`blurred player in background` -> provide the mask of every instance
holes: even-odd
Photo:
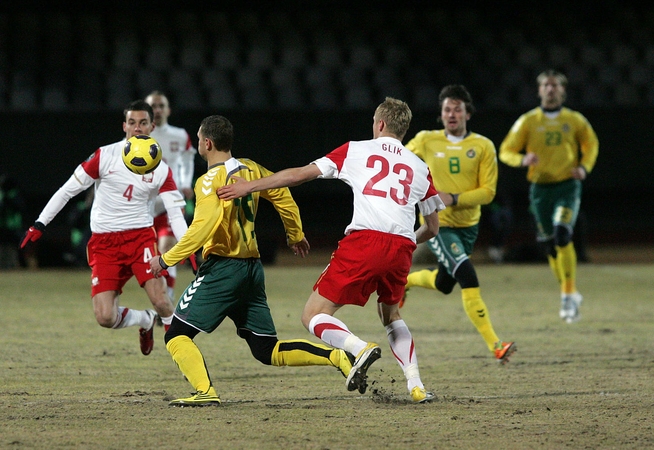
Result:
[[[314,335],[330,345],[357,356],[346,382],[347,389],[365,393],[367,386],[367,370],[381,355],[381,349],[376,343],[364,341],[352,333],[344,322],[333,316],[344,305],[365,306],[374,291],[378,294],[378,314],[385,329],[390,347],[407,380],[407,386],[413,401],[421,403],[433,400],[434,394],[426,390],[420,378],[417,356],[411,331],[400,315],[398,305],[402,298],[416,244],[424,241],[438,233],[439,222],[438,211],[445,207],[434,188],[428,166],[404,147],[401,142],[410,124],[412,114],[407,104],[397,99],[387,98],[376,109],[373,118],[373,140],[347,142],[325,156],[305,166],[283,170],[267,177],[252,181],[239,181],[217,190],[221,198],[238,200],[249,193],[271,188],[296,185],[318,178],[342,180],[351,187],[354,197],[353,218],[326,268],[317,281],[302,313],[302,324]],[[418,231],[414,232],[416,205],[426,220]]]
[[[464,310],[484,340],[488,348],[503,365],[516,349],[514,342],[502,342],[496,334],[492,325],[488,309],[481,296],[479,283],[476,271],[470,259],[478,235],[481,212],[481,205],[489,204],[495,196],[498,172],[497,158],[494,144],[490,139],[468,130],[467,122],[475,111],[471,96],[463,85],[447,85],[441,91],[439,97],[441,112],[439,119],[444,125],[443,130],[422,130],[405,146],[428,164],[434,180],[434,184],[447,208],[440,215],[440,233],[428,241],[428,246],[438,260],[438,268],[421,270],[409,274],[406,289],[416,286],[438,290],[445,294],[451,293],[456,283],[460,285]]]
[[[172,400],[170,406],[208,406],[221,404],[201,352],[193,340],[200,332],[211,333],[228,317],[235,323],[237,335],[246,341],[253,356],[263,364],[275,366],[299,366],[320,365],[337,367],[345,377],[349,375],[352,365],[348,355],[342,350],[313,343],[303,339],[279,340],[266,297],[264,274],[255,233],[255,220],[260,198],[270,201],[280,215],[287,235],[287,245],[297,254],[304,257],[310,249],[304,234],[298,208],[288,189],[272,189],[230,202],[220,200],[215,191],[237,173],[248,179],[271,175],[269,171],[250,159],[234,159],[231,152],[234,135],[232,123],[223,116],[213,115],[203,120],[198,131],[200,157],[207,161],[208,171],[196,183],[196,207],[193,221],[188,231],[172,249],[150,262],[152,272],[156,275],[194,254],[201,247],[205,261],[201,266],[194,281],[189,285],[177,304],[172,324],[165,336],[166,347],[179,368],[196,391],[192,397]]]
[[[26,205],[20,188],[15,179],[6,173],[0,173],[0,269],[8,269],[15,268],[20,266],[20,256],[16,244],[23,232],[23,217]]]
[[[159,144],[163,153],[162,159],[171,168],[174,180],[179,190],[186,200],[192,200],[193,196],[192,184],[193,180],[196,149],[193,146],[189,134],[182,128],[170,125],[168,119],[171,113],[169,101],[163,92],[154,90],[144,100],[153,107],[155,128],[150,134]],[[169,250],[177,241],[171,229],[166,211],[161,198],[156,198],[154,204],[154,225],[157,233],[159,250],[163,253]],[[170,298],[175,299],[174,288],[177,275],[177,267],[172,266],[165,277]]]
[[[68,180],[50,199],[32,227],[28,229],[21,243],[21,248],[39,239],[46,227],[73,197],[94,185],[95,193],[90,215],[90,225],[92,234],[87,247],[88,263],[91,269],[92,299],[95,316],[99,326],[116,329],[139,325],[140,346],[143,354],[148,355],[154,346],[153,329],[158,314],[166,328],[172,322],[173,306],[164,282],[154,277],[148,261],[158,254],[150,202],[157,196],[161,197],[169,216],[170,223],[176,237],[181,238],[188,228],[182,213],[184,199],[178,190],[169,167],[163,162],[150,174],[138,175],[128,170],[124,163],[121,155],[127,139],[135,135],[150,134],[154,128],[152,107],[142,99],[131,103],[125,108],[123,127],[125,139],[99,148],[75,169],[74,173]],[[125,284],[134,275],[140,286],[144,288],[155,310],[140,310],[119,306],[119,297]]]
[[[551,268],[560,286],[561,297],[560,318],[570,324],[580,319],[579,308],[583,298],[577,290],[576,283],[577,257],[573,242],[573,230],[578,217],[582,191],[582,182],[594,167],[598,154],[599,144],[597,136],[587,119],[580,113],[563,106],[566,96],[567,77],[563,73],[553,70],[546,70],[537,76],[538,94],[541,100],[541,105],[519,117],[501,144],[499,157],[502,162],[513,167],[528,167],[526,178],[530,183],[530,208],[537,226],[537,240],[544,248]]]

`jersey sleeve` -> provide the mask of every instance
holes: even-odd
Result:
[[[161,257],[167,265],[174,265],[187,258],[201,248],[210,237],[214,229],[223,220],[224,210],[221,205],[221,201],[215,193],[215,189],[208,189],[205,191],[198,187],[202,183],[203,177],[196,182],[195,195],[195,208],[193,220],[188,229],[175,245]]]
[[[418,208],[422,216],[428,215],[436,211],[442,210],[446,208],[433,184],[433,180],[430,171],[428,174],[429,187],[425,195],[418,203]]]
[[[172,169],[168,166],[168,171],[165,179],[162,185],[159,189],[160,194],[164,192],[173,191],[173,190],[177,191],[177,186],[174,180],[173,175]]]
[[[578,140],[580,144],[580,148],[581,156],[580,165],[584,167],[586,173],[590,173],[593,169],[598,155],[599,143],[596,133],[588,121],[583,115],[579,114],[580,119],[582,124],[579,131]]]
[[[98,149],[92,154],[83,162],[80,165],[83,169],[91,178],[96,179],[100,179],[100,163],[101,151],[102,150]]]
[[[176,190],[170,190],[160,194],[160,196],[166,209],[170,226],[176,239],[179,241],[186,232],[188,227],[183,214],[183,210],[186,202],[180,192]]]
[[[523,115],[516,121],[504,139],[500,146],[499,159],[504,163],[512,167],[521,167],[523,156],[522,151],[525,147],[527,138],[527,129],[525,121],[525,116]]]
[[[496,151],[493,142],[488,140],[483,150],[482,156],[480,161],[478,175],[478,187],[468,191],[460,193],[458,200],[458,206],[473,206],[489,204],[495,197],[498,177],[498,172]]]
[[[338,178],[344,162],[347,156],[349,148],[349,142],[337,148],[323,157],[318,159],[313,162],[320,170],[323,174],[318,178],[330,179],[334,179]]]

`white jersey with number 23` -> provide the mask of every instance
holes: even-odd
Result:
[[[396,139],[391,137],[380,137],[372,140],[348,142],[313,162],[322,172],[321,178],[342,180],[352,188],[354,198],[353,219],[344,231],[346,235],[356,230],[374,230],[406,237],[415,242],[415,206],[418,205],[421,214],[426,215],[445,208],[434,186],[428,166]]]

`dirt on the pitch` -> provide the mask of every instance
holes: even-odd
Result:
[[[478,276],[495,331],[504,340],[515,340],[518,350],[507,365],[499,366],[464,313],[458,287],[449,297],[424,289],[412,289],[401,313],[412,332],[424,385],[436,394],[435,402],[415,405],[409,398],[405,379],[390,350],[373,301],[364,308],[343,308],[337,315],[362,339],[379,342],[383,356],[370,369],[366,394],[346,391],[344,378],[332,367],[268,367],[255,360],[228,320],[215,333],[196,337],[223,405],[216,408],[170,408],[169,400],[190,395],[192,389],[163,347],[161,327],[155,330],[155,348],[149,356],[140,355],[137,329],[109,330],[98,327],[92,314],[88,270],[0,272],[2,347],[0,362],[0,448],[187,449],[480,449],[499,448],[522,449],[635,449],[654,448],[652,413],[654,409],[654,352],[652,344],[654,264],[592,262],[578,267],[578,285],[584,296],[580,322],[568,325],[558,318],[558,290],[546,264],[510,265],[478,264]],[[266,267],[269,301],[280,338],[315,339],[300,325],[300,312],[322,267],[318,265]],[[141,309],[149,306],[141,289],[128,283],[120,303]],[[193,277],[189,271],[182,269],[177,282],[184,287]]]

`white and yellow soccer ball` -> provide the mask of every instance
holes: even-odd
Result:
[[[141,175],[147,174],[155,170],[162,160],[162,151],[157,141],[153,138],[147,135],[135,135],[128,139],[124,147],[122,154],[122,158],[125,165],[131,172]]]

